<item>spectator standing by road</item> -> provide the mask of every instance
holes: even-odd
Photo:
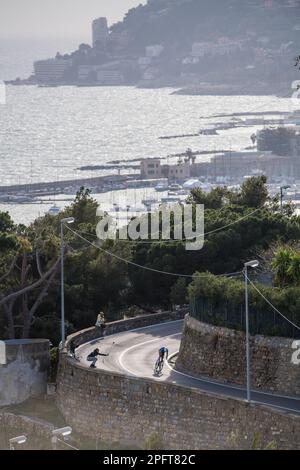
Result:
[[[96,323],[95,327],[105,328],[105,316],[103,312],[100,312],[97,317]]]

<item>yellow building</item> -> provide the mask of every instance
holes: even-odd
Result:
[[[183,180],[189,178],[191,174],[191,166],[190,162],[187,158],[183,161],[179,159],[178,163],[174,165],[162,165],[160,159],[156,158],[149,158],[141,161],[141,165],[140,169],[141,177],[146,179],[161,178],[166,178],[178,180]]]

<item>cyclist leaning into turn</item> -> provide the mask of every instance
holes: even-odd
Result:
[[[165,357],[168,358],[168,349],[165,347],[161,347],[159,350],[159,355],[155,365],[154,371],[155,375],[157,375],[161,374],[164,365],[164,361]]]

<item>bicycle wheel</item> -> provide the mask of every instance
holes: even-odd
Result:
[[[163,361],[162,361],[158,359],[155,366],[155,375],[159,375],[162,371],[163,365]]]
[[[157,375],[160,373],[160,361],[158,358],[157,360],[154,367],[154,374]]]

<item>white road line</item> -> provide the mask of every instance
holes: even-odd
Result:
[[[251,403],[253,403],[270,407],[286,411],[296,412],[299,413],[299,409],[295,409],[282,406],[273,404],[271,403],[261,402],[253,400],[251,400]]]
[[[132,346],[123,351],[119,357],[118,358],[119,365],[126,371],[133,375],[137,377],[139,377],[140,376],[131,371],[127,368],[124,366],[123,361],[124,356],[130,351],[134,349],[136,349],[146,344],[152,343],[154,342],[161,341],[161,338],[156,338],[152,340],[151,340],[141,343]],[[169,335],[168,338],[170,338],[181,335],[183,333],[180,333],[182,332],[171,335]]]
[[[176,351],[178,352],[172,354],[166,362],[166,363],[170,370],[176,374],[182,375],[191,379],[197,380],[197,381],[219,386],[227,388],[233,390],[238,390],[242,392],[246,392],[246,389],[242,387],[238,387],[237,385],[229,385],[225,383],[216,382],[215,380],[210,380],[203,378],[199,377],[195,377],[175,369],[168,362],[180,351]],[[290,400],[294,400],[300,402],[300,398],[295,397],[291,397],[287,395],[279,395],[258,390],[252,390],[252,393],[255,393],[259,395],[265,395],[269,397],[278,398],[282,398]],[[278,408],[282,408],[279,405]],[[261,401],[257,403],[262,403]],[[275,404],[271,406],[276,406]],[[265,403],[266,405],[269,403]],[[253,401],[255,400],[250,400]]]
[[[179,352],[176,352],[170,356],[166,363],[170,370],[175,373],[197,381],[212,385],[226,388],[230,390],[245,391],[245,389],[237,386],[225,384],[203,378],[198,378],[176,370],[168,362]],[[171,335],[165,336],[131,346],[122,352],[118,359],[119,364],[123,370],[136,377],[142,377],[129,369],[124,365],[123,360],[124,356],[130,351],[144,345],[164,339],[182,335],[182,332]],[[110,338],[122,335],[123,334],[159,327],[176,323],[183,322],[183,320],[175,320],[173,321],[155,324],[115,333],[103,338]],[[283,410],[295,412],[299,413],[299,409],[295,409],[269,403],[252,400],[252,402]],[[254,393],[261,395],[265,395],[269,397],[279,398],[293,400],[300,402],[299,398],[275,394],[271,394],[261,391],[254,391]],[[76,349],[80,349],[104,337],[100,337],[83,344]],[[216,391],[207,393],[221,393]]]
[[[169,363],[169,362],[173,356],[174,357],[179,352],[172,354],[166,362],[167,365],[171,371],[175,373],[197,381],[206,383],[214,385],[219,385],[219,386],[231,389],[236,389],[241,391],[245,390],[245,389],[235,386],[221,383],[203,378],[197,377],[195,377],[186,373],[184,373],[175,369]]]
[[[161,323],[159,323],[142,327],[137,328],[132,330],[128,330],[125,332],[133,332],[138,331],[155,327],[160,326],[168,325],[181,322],[184,322],[184,319],[180,319],[180,320],[169,321]]]
[[[76,348],[78,350],[77,351],[84,347],[85,346],[101,339],[112,338],[116,336],[120,336],[120,335],[132,332],[136,332],[138,331],[147,329],[160,326],[168,325],[176,323],[182,322],[185,320],[183,319],[179,319],[181,320],[177,320],[160,323],[155,324],[141,327],[130,330],[127,330],[112,334],[113,335],[101,336],[100,337],[82,344]]]
[[[178,353],[173,353],[170,357],[166,363],[171,371],[175,372],[186,377],[214,385],[219,385],[219,386],[234,390],[235,389],[246,392],[246,390],[241,388],[224,384],[220,384],[215,382],[204,379],[196,378],[187,374],[177,371],[171,367],[168,361]],[[122,368],[126,371],[132,375],[136,377],[141,377],[127,368],[123,365],[123,358],[125,354],[134,349],[147,344],[157,341],[156,339],[141,343],[137,345],[132,346],[124,351],[122,353],[119,357],[119,363]],[[269,403],[256,401],[255,400],[251,400],[252,403],[256,403],[260,405],[264,405],[267,406],[286,411],[295,412],[299,413],[299,409],[295,409]],[[167,337],[169,338],[180,335],[182,333],[178,333]],[[206,393],[213,393],[218,394],[218,391],[206,391]],[[263,393],[269,396],[280,397],[280,396]],[[288,397],[282,396],[282,398],[290,398]],[[176,382],[172,381],[173,384],[176,384]],[[230,396],[234,399],[236,397]]]

